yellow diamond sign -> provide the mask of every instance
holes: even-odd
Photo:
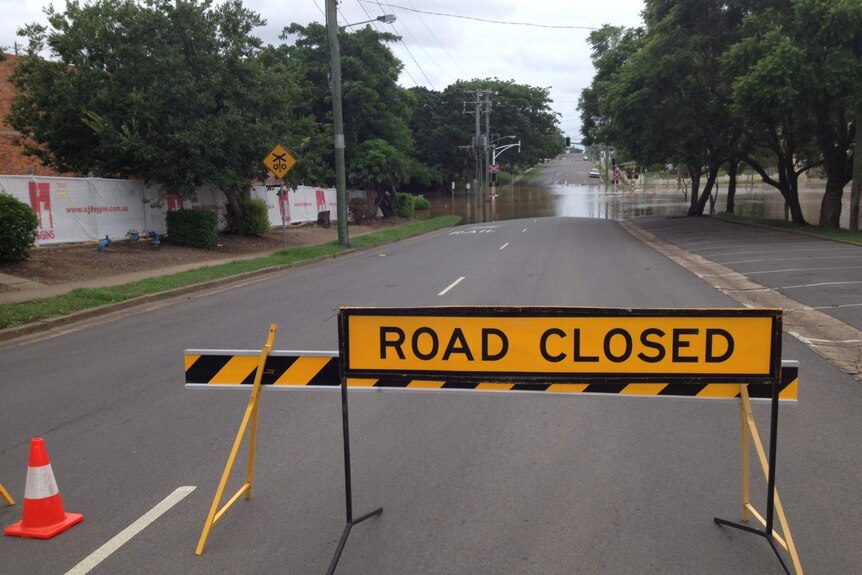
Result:
[[[292,168],[296,163],[296,159],[289,150],[280,144],[277,144],[267,156],[263,159],[263,163],[277,178],[283,178]]]

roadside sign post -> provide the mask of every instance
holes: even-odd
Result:
[[[338,315],[339,352],[271,352],[271,339],[261,353],[250,351],[186,350],[186,387],[199,388],[252,385],[254,399],[261,384],[277,389],[341,389],[346,522],[327,573],[334,573],[352,527],[382,513],[382,507],[355,519],[353,515],[347,390],[421,390],[577,394],[608,394],[631,397],[656,396],[740,399],[742,472],[741,497],[742,523],[756,518],[764,530],[718,518],[713,522],[765,537],[787,574],[792,573],[778,547],[787,552],[795,575],[804,573],[776,487],[777,424],[779,400],[796,400],[799,374],[795,362],[781,362],[782,317],[780,309],[637,309],[546,307],[432,307],[424,308],[341,308]],[[750,502],[749,445],[753,444],[767,483],[766,511],[762,516]],[[751,412],[751,397],[771,401],[770,444],[766,453]],[[206,525],[210,526],[224,513],[213,514],[225,486],[221,485]],[[222,481],[226,479],[248,417],[247,412]],[[254,445],[252,439],[247,488],[249,498]],[[198,548],[201,553],[208,531],[206,527]],[[244,493],[245,486],[224,508]],[[782,533],[775,529],[776,514]]]

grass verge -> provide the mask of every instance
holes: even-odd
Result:
[[[831,228],[809,225],[804,226],[783,220],[776,220],[746,217],[727,213],[719,213],[712,216],[716,218],[739,223],[753,224],[759,226],[796,232],[823,238],[837,240],[862,245],[862,232],[851,232],[845,229]]]
[[[159,276],[112,287],[75,289],[65,295],[27,302],[0,305],[0,328],[8,328],[57,317],[100,306],[119,302],[268,268],[287,266],[305,260],[334,255],[347,249],[333,242],[316,246],[292,248],[280,251],[268,256],[205,267],[169,275]],[[442,216],[364,234],[350,239],[352,247],[368,248],[456,224],[461,220],[460,216]]]

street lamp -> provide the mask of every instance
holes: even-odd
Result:
[[[336,185],[338,243],[343,246],[348,246],[346,186],[345,161],[345,142],[344,138],[341,95],[341,80],[340,49],[338,40],[337,9],[337,0],[326,0],[325,10],[330,56],[330,70],[333,107],[334,140]],[[386,23],[391,23],[395,21],[395,15],[387,14],[368,21],[380,21]],[[347,24],[346,28],[358,24]]]
[[[342,26],[340,29],[343,30],[350,27],[356,26],[373,22],[380,22],[388,24],[393,24],[396,20],[396,16],[393,14],[385,14],[372,19]]]

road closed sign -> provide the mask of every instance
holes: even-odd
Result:
[[[345,377],[380,377],[397,374],[420,378],[472,381],[551,382],[656,382],[773,383],[780,371],[781,311],[774,309],[653,309],[494,307],[434,307],[426,308],[341,308],[338,334]]]

